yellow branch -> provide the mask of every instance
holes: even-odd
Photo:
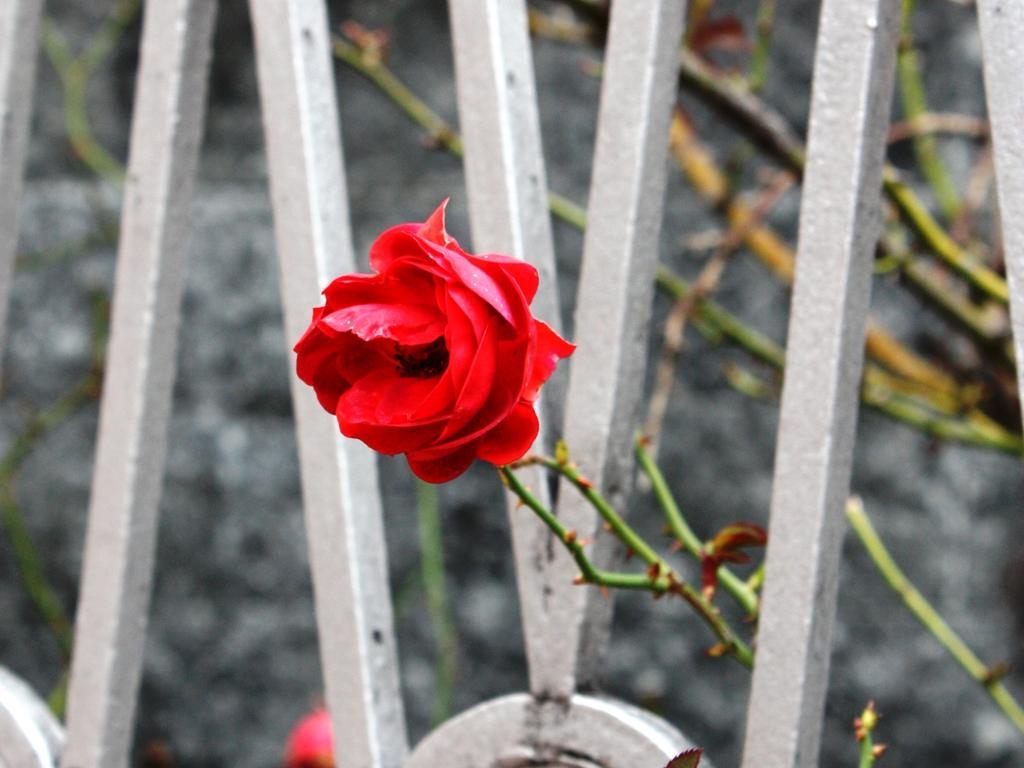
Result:
[[[756,216],[750,205],[730,194],[728,180],[681,114],[676,113],[671,123],[670,144],[673,155],[693,186],[709,204],[720,210],[733,227],[741,228]],[[942,400],[960,400],[960,387],[954,379],[904,346],[876,323],[870,321],[866,336],[866,352],[869,357],[890,371],[934,392]],[[792,284],[795,268],[795,257],[791,248],[768,226],[762,223],[747,228],[744,237],[745,244],[772,273],[788,284]]]

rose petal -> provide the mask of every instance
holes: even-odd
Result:
[[[412,304],[386,303],[364,303],[346,307],[323,315],[318,323],[340,333],[350,332],[367,342],[379,338],[386,338],[405,345],[417,345],[429,343],[443,334],[445,329],[444,319],[435,307]]]
[[[539,431],[539,419],[532,404],[520,402],[499,425],[490,431],[481,439],[477,453],[479,458],[500,466],[518,460],[529,450],[536,438]]]
[[[413,414],[412,421],[416,422],[446,418],[452,409],[455,398],[455,392],[451,376],[446,373],[436,378],[436,383],[433,389],[424,399]]]
[[[344,435],[362,440],[374,450],[391,455],[421,448],[434,443],[446,423],[445,417],[417,420],[413,418],[418,407],[436,385],[437,379],[400,378],[386,371],[379,371],[362,379],[346,391],[338,401],[337,416],[340,429]]]
[[[476,352],[478,336],[473,324],[456,297],[454,291],[447,296],[447,313],[448,323],[445,333],[445,340],[449,355],[449,364],[445,374],[450,378],[454,394],[462,390]],[[486,317],[479,320],[481,325],[480,335],[486,327]]]
[[[447,286],[447,304],[451,313],[453,304],[471,324],[475,340],[479,340],[490,322],[496,315],[491,307],[484,302],[475,294],[460,284],[452,283]]]
[[[474,357],[464,383],[455,400],[454,407],[449,420],[441,436],[444,439],[456,434],[477,414],[487,401],[493,390],[498,366],[498,347],[495,327],[497,322],[493,320],[488,325],[476,348]]]
[[[464,252],[455,247],[442,247],[425,239],[421,239],[424,248],[438,264],[445,265],[453,271],[456,278],[493,308],[509,323],[514,323],[512,309],[509,303],[510,299],[494,276],[472,262]]]
[[[422,225],[418,223],[407,223],[390,228],[381,234],[370,247],[369,262],[372,270],[381,274],[386,274],[398,264],[409,262],[429,273],[443,277],[451,276],[451,272],[444,263],[439,263],[436,259],[436,255],[425,247],[426,240],[419,235]]]
[[[345,275],[334,280],[324,291],[327,311],[332,311],[354,305],[380,303],[388,304],[437,305],[432,301],[434,285],[439,279],[432,261],[420,252],[417,259],[407,258],[391,264],[385,272],[373,275],[357,274]],[[444,272],[439,280],[446,280],[451,276]]]
[[[363,377],[348,389],[339,404],[338,415],[346,421],[353,423],[371,423],[383,426],[398,426],[416,423],[414,415],[426,398],[430,395],[437,383],[438,377],[428,378],[404,377],[389,369],[382,369]]]
[[[433,446],[423,449],[425,455],[434,450],[439,455],[453,450],[476,440],[485,435],[506,417],[518,400],[520,384],[511,376],[502,375],[499,367],[499,372],[491,386],[487,401],[474,417],[457,432],[453,430],[446,430],[446,434]],[[525,358],[527,349],[521,340],[514,339],[499,343],[497,357],[502,367],[509,361],[512,370],[522,371],[523,365],[521,361]]]
[[[512,277],[519,286],[525,298],[527,304],[531,303],[537,291],[539,283],[539,275],[537,269],[526,261],[501,254],[466,254],[473,263],[493,276],[495,270],[499,270]]]
[[[550,328],[546,323],[536,320],[537,340],[530,376],[521,397],[532,403],[538,396],[540,388],[554,371],[559,360],[572,354],[575,349],[575,345],[567,341]]]
[[[418,232],[420,236],[443,247],[455,242],[446,231],[445,222],[445,211],[450,198],[445,198],[426,221],[422,225]]]
[[[407,453],[406,458],[412,472],[420,479],[430,483],[444,483],[457,477],[467,470],[476,457],[476,444],[469,444],[458,450],[440,455],[432,455],[425,457],[417,452]]]

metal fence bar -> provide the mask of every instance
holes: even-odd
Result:
[[[572,359],[565,428],[566,443],[583,472],[621,509],[632,484],[633,431],[637,428],[650,312],[667,170],[667,135],[676,78],[676,65],[686,3],[682,0],[618,0],[612,4],[603,81],[575,325],[577,351]],[[612,605],[591,588],[576,592],[577,609],[586,615],[582,627],[566,627],[566,641],[580,650],[566,659],[583,683],[595,677],[608,632]],[[583,538],[595,538],[599,527],[595,512],[571,487],[564,489],[559,505],[560,517]],[[612,555],[610,537],[597,538],[591,555],[600,566]]]
[[[899,6],[898,0],[824,0],[821,14],[813,78],[808,160],[801,207],[797,264],[791,311],[766,564],[766,577],[743,763],[746,768],[809,768],[817,765],[821,725],[831,649],[844,507],[849,487],[873,252],[880,225],[880,183],[893,82]]]
[[[61,764],[66,768],[117,768],[126,765],[133,724],[149,600],[158,509],[175,364],[177,331],[184,280],[192,191],[201,138],[211,34],[216,5],[208,0],[176,0],[146,5],[113,303],[112,325],[103,396],[68,704],[68,740]]]
[[[477,250],[503,252],[531,262],[541,275],[540,288],[532,306],[535,314],[557,330],[561,330],[557,291],[557,280],[534,78],[525,4],[522,0],[449,0],[461,128],[465,149],[465,164],[474,246]],[[575,564],[558,549],[551,546],[550,532],[536,517],[524,511],[510,493],[508,511],[516,559],[516,573],[532,692],[538,696],[569,697],[575,682],[561,659],[570,658],[576,649],[565,645],[565,625],[581,620],[565,610],[573,604]],[[557,376],[544,389],[537,450],[550,453],[552,425],[559,425],[565,378]],[[545,471],[535,468],[525,480],[549,509],[552,503]]]
[[[398,675],[375,456],[361,444],[341,438],[336,425],[296,376],[291,375],[292,397],[297,425],[302,484],[327,700],[339,749],[339,764],[347,768],[398,768],[408,752]],[[308,325],[310,308],[318,302],[320,291],[333,276],[357,270],[350,233],[337,108],[325,11],[321,0],[251,0],[264,128],[266,135],[286,334],[290,347]]]
[[[18,221],[37,53],[38,27],[43,0],[6,0],[0,11],[0,349],[4,343],[8,299],[18,239]]]
[[[5,668],[0,665],[0,768],[53,768],[58,758],[63,740],[63,731],[44,701],[40,699],[28,685]]]
[[[1010,0],[979,0],[978,8],[983,54],[985,88],[994,150],[998,203],[1000,208],[1008,285],[1010,289],[1012,326],[1021,404],[1024,408],[1024,4]]]

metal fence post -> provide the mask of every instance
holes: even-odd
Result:
[[[792,300],[766,562],[766,576],[746,734],[743,768],[809,768],[817,764],[834,620],[844,508],[849,488],[873,254],[881,219],[880,185],[894,74],[899,4],[896,0],[825,0],[822,7],[814,69],[808,157],[801,207],[796,274]]]
[[[404,718],[398,680],[397,660],[375,457],[365,446],[339,436],[336,422],[325,413],[307,387],[292,373],[291,380],[319,638],[327,700],[339,749],[339,764],[347,768],[399,768],[407,750]],[[266,137],[286,337],[293,344],[308,324],[310,309],[320,300],[320,291],[332,277],[357,270],[350,233],[336,99],[325,11],[321,0],[251,0],[264,128]]]
[[[185,271],[192,191],[201,140],[211,36],[216,5],[210,0],[169,0],[146,4],[139,75],[137,84],[112,313],[112,326],[105,378],[68,701],[68,742],[60,764],[65,768],[120,768],[127,764],[139,683],[150,592],[159,500],[163,478],[166,437],[176,359],[176,341]]]

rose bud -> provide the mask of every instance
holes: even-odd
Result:
[[[478,458],[500,466],[521,458],[531,447],[539,428],[535,405],[541,386],[553,372],[559,360],[571,354],[575,347],[530,313],[529,305],[538,287],[538,271],[528,263],[501,254],[469,254],[445,231],[443,202],[426,222],[401,224],[385,231],[370,248],[370,265],[374,273],[339,276],[325,290],[326,304],[313,310],[312,323],[296,345],[298,377],[314,389],[321,405],[337,418],[341,433],[387,455],[404,454],[413,473],[427,482],[441,483],[459,476]]]
[[[293,729],[289,735],[285,752],[284,768],[334,768],[332,727],[329,715],[326,709],[320,708],[305,716]]]

